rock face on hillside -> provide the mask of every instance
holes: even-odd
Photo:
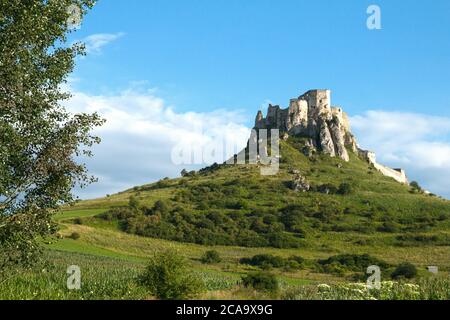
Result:
[[[291,99],[289,108],[283,110],[278,106],[270,105],[265,119],[261,111],[257,113],[255,124],[255,129],[269,129],[276,128],[291,135],[298,135],[310,137],[312,146],[333,157],[337,156],[348,162],[349,158],[347,147],[356,152],[357,150],[355,139],[351,133],[348,118],[341,108],[331,106],[331,94],[330,90],[311,90],[296,99]]]
[[[308,155],[314,150],[318,150],[333,157],[339,157],[345,161],[349,161],[349,151],[357,154],[365,159],[378,170],[384,174],[393,178],[401,183],[408,183],[405,172],[400,169],[391,169],[376,163],[375,155],[371,152],[359,149],[355,138],[351,132],[349,120],[347,114],[339,107],[331,105],[331,90],[310,90],[299,97],[291,100],[288,108],[283,109],[278,106],[269,105],[268,111],[265,118],[262,112],[258,111],[255,121],[255,129],[279,129],[282,134],[280,135],[284,140],[288,135],[307,137],[309,139],[302,152]]]

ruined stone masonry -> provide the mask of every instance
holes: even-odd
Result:
[[[376,157],[375,153],[370,151],[359,149],[358,148],[358,152],[359,156],[363,158],[370,163],[373,167],[379,171],[384,175],[392,178],[401,183],[405,184],[409,184],[406,174],[406,172],[402,169],[393,169],[386,166],[380,164],[376,162]]]
[[[408,182],[405,172],[400,169],[392,169],[377,163],[376,158],[374,153],[359,148],[355,138],[351,132],[349,120],[347,114],[339,107],[331,106],[331,90],[311,90],[295,99],[291,99],[288,108],[283,109],[278,106],[269,105],[268,111],[265,119],[261,111],[258,111],[255,122],[255,129],[279,129],[282,137],[288,135],[308,137],[309,139],[305,148],[319,150],[333,157],[338,157],[348,162],[350,158],[348,152],[350,151],[355,153],[366,160],[378,170],[385,175],[393,178],[399,182],[407,184]]]

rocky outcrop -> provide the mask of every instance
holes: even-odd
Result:
[[[341,123],[337,121],[333,120],[330,125],[330,128],[331,134],[334,144],[336,154],[344,160],[349,162],[349,156],[348,152],[346,148],[345,132],[344,130],[341,126]]]
[[[320,145],[322,152],[331,156],[331,157],[335,157],[335,148],[333,140],[328,126],[326,121],[320,120],[319,139],[318,141]]]
[[[349,156],[347,147],[356,152],[356,141],[351,133],[347,115],[338,107],[331,107],[331,94],[330,90],[311,90],[296,99],[291,99],[289,108],[283,110],[278,106],[269,105],[266,119],[260,110],[257,114],[255,124],[255,129],[269,129],[276,128],[291,135],[298,135],[310,137],[312,142],[312,149],[316,148],[333,157],[337,156],[349,162]]]
[[[317,151],[316,147],[315,147],[313,142],[312,139],[307,139],[305,143],[303,149],[302,147],[301,151],[305,156],[310,157]]]
[[[297,173],[294,178],[290,183],[290,188],[296,192],[305,192],[309,191],[311,187],[309,183],[307,182],[306,178]]]
[[[284,141],[290,136],[300,136],[308,138],[304,146],[300,151],[309,156],[313,155],[316,151],[320,151],[332,157],[338,157],[348,162],[350,159],[349,151],[353,152],[366,160],[375,168],[383,174],[393,178],[398,182],[407,184],[408,180],[405,173],[402,169],[392,169],[377,163],[375,155],[373,152],[363,150],[358,147],[356,140],[350,130],[350,123],[347,114],[339,107],[332,107],[331,102],[331,90],[311,90],[297,98],[291,99],[288,108],[283,109],[278,106],[269,105],[267,115],[264,119],[263,113],[259,111],[255,120],[255,129],[278,129],[282,132],[280,136]],[[302,186],[302,180],[298,178],[295,186]]]

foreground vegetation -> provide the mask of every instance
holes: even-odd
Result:
[[[187,264],[183,272],[200,290],[180,290],[188,296],[203,299],[449,299],[450,245],[450,205],[448,201],[424,193],[417,187],[405,186],[383,176],[353,154],[349,163],[319,155],[308,157],[299,152],[298,140],[282,141],[282,158],[280,172],[277,176],[261,177],[257,166],[213,166],[198,172],[184,173],[180,179],[164,179],[156,183],[135,188],[100,199],[80,202],[54,217],[60,228],[57,239],[47,240],[46,264],[1,279],[0,299],[136,299],[179,298],[185,295],[166,295],[155,285],[152,271],[165,269],[151,258],[168,249],[175,250]],[[370,265],[379,265],[384,285],[380,291],[367,292],[360,285],[367,278],[366,269]],[[67,266],[80,265],[82,276],[82,290],[69,291],[66,287]],[[299,171],[312,186],[309,192],[295,192],[290,183]],[[440,272],[435,276],[427,271],[427,266],[437,266]],[[167,275],[177,287],[180,282],[178,276]]]
[[[31,270],[23,271],[17,274],[12,274],[7,278],[2,280],[0,287],[0,299],[49,299],[56,300],[79,299],[83,300],[102,299],[152,299],[156,298],[142,282],[142,275],[147,274],[144,263],[137,263],[118,259],[101,257],[50,250],[47,254],[47,263],[42,264]],[[298,300],[376,300],[450,300],[450,279],[439,276],[429,276],[416,280],[387,281],[383,282],[380,290],[375,289],[368,291],[363,283],[346,283],[340,282],[328,284],[323,284],[319,282],[298,284],[283,280],[269,273],[265,273],[263,278],[256,273],[250,273],[241,277],[227,275],[219,272],[201,271],[194,268],[193,274],[201,284],[189,297],[201,299],[275,299]],[[68,290],[66,286],[67,276],[66,271],[68,266],[74,263],[78,264],[82,271],[82,286],[80,290]],[[171,296],[166,296],[162,298],[171,298]]]
[[[347,237],[355,245],[407,247],[426,246],[450,246],[450,202],[424,193],[418,185],[406,186],[382,175],[353,153],[349,163],[318,154],[308,158],[300,152],[301,144],[295,137],[281,144],[281,171],[275,176],[261,176],[258,166],[213,165],[198,172],[184,173],[181,179],[164,179],[154,184],[139,187],[102,199],[79,203],[78,208],[105,209],[102,214],[97,215],[98,219],[114,223],[122,231],[140,236],[213,246],[217,245],[247,247],[308,248],[330,235],[339,241]],[[310,188],[308,192],[299,192],[292,189],[292,182],[299,173],[308,181]]]

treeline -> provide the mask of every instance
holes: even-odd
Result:
[[[366,210],[362,211],[344,206],[338,202],[333,202],[310,204],[278,204],[272,207],[262,206],[256,207],[246,194],[248,190],[233,187],[227,197],[216,197],[215,186],[211,185],[200,185],[180,191],[171,201],[158,201],[151,207],[141,206],[136,197],[131,197],[128,206],[113,209],[99,216],[107,220],[118,220],[122,231],[142,236],[206,245],[231,245],[253,247],[298,248],[304,246],[306,237],[315,231],[326,232],[356,232],[365,234],[377,232],[393,233],[422,231],[444,221],[447,217],[442,215],[404,216],[395,216],[386,212]],[[448,243],[448,238],[428,238],[409,233],[394,239],[393,245],[423,244],[430,242],[443,245]],[[200,203],[199,198],[205,201]]]
[[[302,219],[296,219],[295,215],[278,213],[270,210],[246,213],[238,211],[226,214],[219,211],[212,211],[208,213],[195,213],[178,205],[172,206],[164,201],[157,201],[153,207],[149,208],[139,205],[135,197],[131,197],[129,207],[115,208],[97,217],[107,220],[118,220],[121,228],[126,232],[142,236],[206,245],[234,245],[248,247],[298,248],[302,246],[304,233],[299,224]]]
[[[388,276],[393,279],[406,278],[410,279],[415,277],[418,272],[416,266],[410,263],[405,262],[395,266],[367,254],[345,254],[332,256],[326,259],[308,260],[298,256],[292,256],[285,258],[269,254],[261,254],[248,258],[241,258],[239,263],[257,267],[263,270],[277,269],[281,268],[287,271],[292,270],[308,269],[320,273],[326,273],[341,276],[351,274],[355,280],[364,280],[367,276],[366,270],[370,266],[378,266],[384,276]]]

